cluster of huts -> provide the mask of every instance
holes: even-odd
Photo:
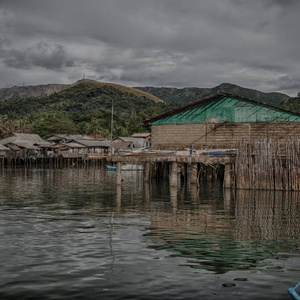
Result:
[[[110,154],[131,152],[137,149],[145,148],[150,146],[150,133],[141,133],[135,134],[130,137],[118,137],[111,141],[105,138],[85,135],[57,134],[52,136],[45,140],[36,134],[14,133],[13,135],[7,138],[0,140],[0,158],[38,158],[61,157],[68,158],[91,157],[104,157]]]

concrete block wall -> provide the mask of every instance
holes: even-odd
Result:
[[[233,123],[211,124],[201,123],[203,124],[166,125],[153,125],[151,134],[152,136],[152,148],[159,150],[184,150],[189,148],[192,143],[195,149],[228,149],[236,147],[236,141],[243,138],[249,140],[253,144],[260,139],[269,138],[273,140],[278,140],[280,143],[285,144],[286,138],[291,138],[300,137],[300,123],[290,122],[261,122],[257,123]]]

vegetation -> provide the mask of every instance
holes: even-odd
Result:
[[[282,102],[279,106],[282,108],[290,110],[296,112],[300,112],[300,93],[298,93],[298,95],[299,96],[290,98],[287,102]]]
[[[270,104],[274,105],[278,105],[279,103],[287,101],[290,97],[286,95],[281,93],[274,92],[272,93],[264,93],[257,90],[250,89],[241,87],[233,84],[228,83],[224,83],[220,85],[212,88],[204,88],[188,87],[180,89],[176,88],[156,87],[142,87],[136,88],[158,97],[167,103],[172,103],[173,100],[183,105],[208,97],[215,95],[217,92],[221,91],[253,99]]]
[[[175,104],[168,105],[161,101],[154,101],[151,97],[147,98],[147,93],[142,92],[138,93],[132,93],[130,88],[123,87],[120,90],[117,85],[105,85],[94,82],[84,82],[75,85],[69,89],[53,94],[49,96],[11,99],[0,102],[0,111],[3,113],[0,116],[0,138],[4,138],[11,135],[13,132],[36,133],[45,138],[57,133],[66,134],[83,134],[110,138],[111,116],[111,112],[112,104],[114,109],[113,124],[113,136],[127,136],[137,132],[146,132],[150,130],[139,122],[145,119],[151,117],[173,108]]]

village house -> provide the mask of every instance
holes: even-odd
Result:
[[[50,143],[42,139],[39,135],[35,134],[14,133],[12,136],[4,139],[0,140],[0,144],[5,146],[12,150],[12,157],[18,158],[17,157],[23,158],[36,157],[43,155],[44,155],[42,148],[50,145]]]
[[[87,155],[88,156],[92,156],[107,155],[110,144],[106,138],[98,137],[83,135],[59,134],[54,135],[47,139],[47,141],[55,143],[57,145],[63,145],[67,149],[61,149],[60,152],[64,157],[70,156],[74,157],[78,154],[77,156]],[[67,151],[73,154],[66,154],[66,150]]]
[[[11,149],[5,146],[0,144],[0,158],[4,158],[8,156],[11,150]]]
[[[83,135],[65,134],[55,134],[47,139],[47,141],[57,144],[61,144],[78,140],[93,140],[104,141],[108,139],[102,137],[98,137],[87,135]]]
[[[131,134],[131,138],[142,138],[146,141],[145,146],[146,147],[150,147],[151,145],[151,133],[136,133],[132,135]]]
[[[247,98],[222,92],[220,92],[215,95],[192,103],[167,112],[155,117],[145,120],[143,124],[151,124],[151,130],[152,148],[159,150],[186,150],[191,148],[203,150],[210,149],[231,149],[236,147],[237,140],[246,139],[249,144],[254,145],[256,141],[264,138],[279,141],[283,146],[288,138],[300,137],[300,114],[263,103]]]
[[[108,155],[108,151],[110,147],[110,141],[104,140],[89,140],[83,139],[85,140],[76,140],[75,142],[83,147],[84,147],[82,151],[79,152],[81,153],[85,153],[89,155],[87,156]]]
[[[118,137],[114,139],[112,143],[113,150],[115,153],[126,152],[131,152],[134,150],[135,150],[143,148],[148,147],[148,140],[147,142],[144,138],[130,137]]]

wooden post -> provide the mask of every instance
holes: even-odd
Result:
[[[120,185],[122,180],[121,172],[122,166],[122,164],[119,160],[116,165],[117,181],[117,185]]]
[[[192,163],[191,166],[191,172],[190,183],[193,184],[197,184],[198,182],[198,175],[197,177],[198,171],[198,164],[196,163]]]
[[[177,186],[170,186],[170,199],[173,213],[176,213],[177,209]]]
[[[177,174],[178,166],[177,162],[172,162],[170,166],[170,173],[169,178],[170,186],[175,187],[173,186],[177,186]]]
[[[193,184],[190,186],[191,200],[193,204],[197,204],[199,196],[199,193],[197,185]]]
[[[224,189],[223,195],[224,205],[224,209],[229,211],[231,207],[231,192],[233,192],[229,189]]]
[[[207,181],[212,181],[213,177],[213,168],[209,166],[206,166],[206,177]]]
[[[150,162],[145,162],[144,171],[144,182],[149,182],[150,178]]]
[[[150,186],[149,182],[145,182],[144,186],[145,196],[145,201],[148,205],[150,202]]]
[[[233,184],[232,173],[231,168],[231,164],[225,164],[224,177],[223,183],[223,187],[224,189],[229,188],[231,188]]]
[[[122,193],[122,189],[121,185],[117,185],[116,200],[116,206],[118,210],[121,208],[121,201]]]

